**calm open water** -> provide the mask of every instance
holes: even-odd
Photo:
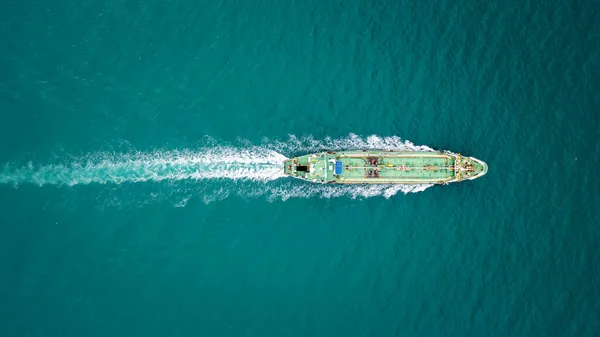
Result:
[[[600,3],[591,0],[575,1],[294,1],[290,0],[54,1],[6,0],[0,18],[0,336],[597,336],[600,328],[600,185],[596,173],[600,160]],[[279,164],[283,158],[328,148],[415,148],[422,145],[477,157],[489,163],[489,174],[477,181],[426,188],[320,186],[281,177]]]

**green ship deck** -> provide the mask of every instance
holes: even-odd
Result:
[[[406,151],[374,151],[358,151],[324,152],[296,157],[285,161],[284,173],[293,177],[314,182],[325,183],[354,184],[442,184],[464,180],[471,180],[483,176],[487,171],[487,165],[478,159],[441,152],[419,151],[412,152]]]

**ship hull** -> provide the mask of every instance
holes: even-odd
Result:
[[[487,174],[487,166],[483,161],[473,158],[446,152],[422,151],[404,151],[370,150],[368,151],[354,151],[324,152],[295,157],[285,161],[284,173],[289,176],[317,183],[346,184],[404,184],[408,185],[423,184],[445,184],[465,180],[472,180]]]

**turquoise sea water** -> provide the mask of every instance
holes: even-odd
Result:
[[[300,1],[186,1],[7,1],[0,17],[0,336],[597,336],[600,329],[600,184],[595,174],[599,162],[600,62],[600,5],[595,1]],[[408,147],[420,145],[472,155],[489,163],[489,173],[480,180],[424,189],[321,186],[280,177],[279,164],[283,158],[327,148]]]

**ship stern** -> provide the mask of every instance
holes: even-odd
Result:
[[[300,179],[318,183],[324,183],[331,182],[334,178],[334,170],[335,157],[325,152],[321,153],[310,154],[296,157],[284,161],[284,173],[289,176]]]
[[[284,161],[284,173],[289,176],[293,176],[295,171],[294,168],[294,158],[290,159],[286,159],[288,160]]]

